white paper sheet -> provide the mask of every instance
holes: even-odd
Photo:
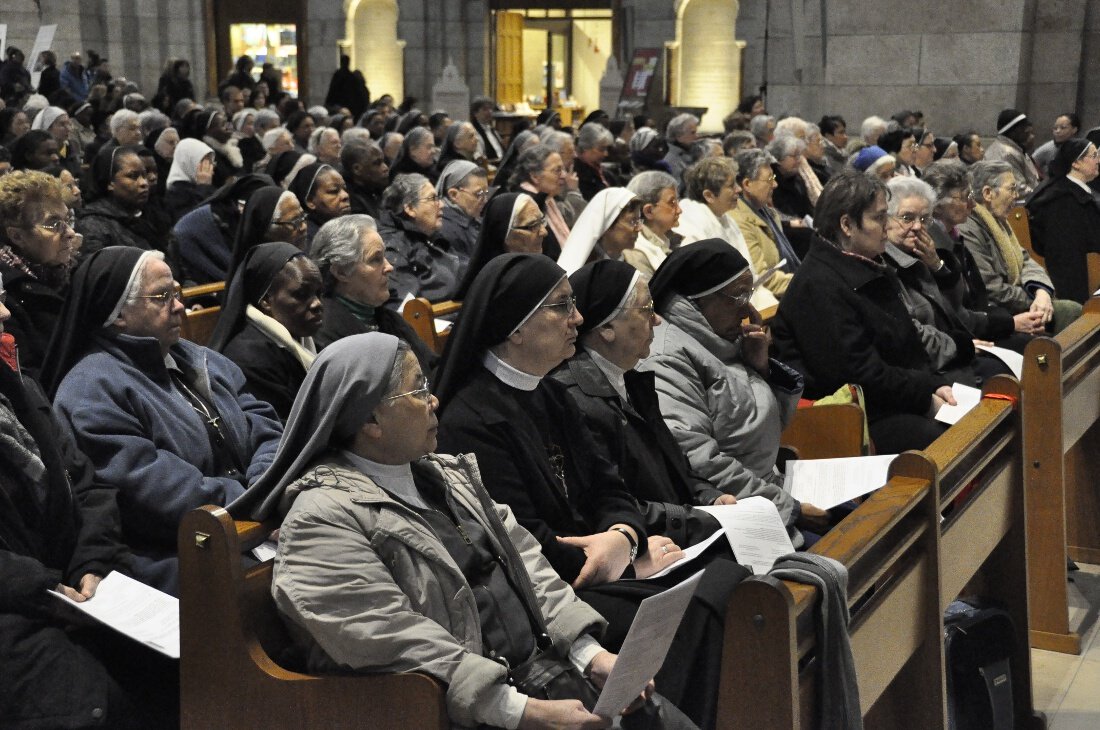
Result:
[[[252,553],[255,558],[261,562],[274,558],[277,552],[277,542],[269,539],[263,543],[252,549]]]
[[[977,345],[976,349],[986,352],[995,356],[1007,365],[1018,380],[1022,378],[1023,360],[1023,355],[1015,351],[1000,347],[995,346]]]
[[[113,629],[171,658],[180,659],[179,604],[178,599],[117,572],[113,572],[101,581],[93,598],[79,604],[60,593],[50,591],[57,597]]]
[[[642,601],[620,650],[614,666],[593,709],[594,714],[607,718],[614,718],[630,705],[662,666],[672,641],[703,573],[699,572],[675,586]]]
[[[957,403],[955,406],[946,405],[941,406],[934,419],[950,425],[955,424],[967,413],[980,403],[982,394],[980,389],[956,382],[952,386],[952,391]]]
[[[799,460],[788,462],[786,486],[794,498],[811,504],[821,509],[829,509],[855,498],[876,490],[886,484],[889,464],[897,455],[872,456],[811,460]]]
[[[742,565],[749,566],[757,576],[767,573],[776,559],[795,550],[784,524],[774,503],[760,495],[738,500],[734,505],[707,506],[694,508],[712,514],[721,524],[737,560]]]
[[[704,552],[711,544],[724,535],[724,531],[719,529],[706,539],[694,545],[682,549],[683,557],[678,560],[664,569],[643,580],[650,580],[662,577],[673,571],[682,567],[687,563],[692,561]]]

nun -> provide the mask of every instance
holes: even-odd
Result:
[[[327,163],[314,162],[300,169],[288,186],[288,190],[296,195],[306,215],[306,225],[305,250],[309,250],[309,244],[319,228],[328,221],[350,212],[350,199],[343,177],[337,169]]]
[[[723,239],[708,239],[674,250],[657,270],[649,285],[656,311],[663,321],[655,327],[649,356],[638,364],[640,370],[653,373],[660,411],[695,474],[735,497],[763,496],[774,502],[797,547],[803,541],[795,523],[818,519],[814,526],[825,531],[827,513],[807,503],[799,503],[783,488],[783,477],[775,468],[781,432],[794,411],[803,389],[803,378],[794,369],[768,356],[768,338],[759,313],[749,302],[753,287],[752,273],[746,259]]]
[[[642,221],[641,210],[643,203],[634,193],[624,188],[607,188],[596,193],[575,222],[558,258],[558,263],[570,276],[588,262],[602,259],[621,260],[623,251],[632,248],[641,230]]]
[[[31,130],[42,130],[47,132],[56,140],[58,147],[58,154],[61,167],[68,170],[75,177],[79,177],[81,170],[81,156],[70,140],[72,125],[70,117],[64,109],[54,106],[49,106],[36,115],[31,126]]]
[[[453,299],[462,300],[476,276],[490,260],[504,253],[522,253],[537,254],[542,253],[544,239],[548,231],[547,223],[534,198],[525,193],[504,193],[494,196],[486,206],[482,217],[481,228],[476,246],[465,276],[455,294]]]
[[[434,137],[428,128],[421,126],[415,126],[406,132],[401,146],[394,159],[389,172],[391,182],[397,175],[406,174],[419,174],[429,179],[434,184],[438,181],[439,171],[435,164],[435,155],[436,151]]]
[[[448,128],[440,149],[439,159],[437,165],[438,169],[443,170],[452,162],[457,161],[477,162],[478,132],[470,122],[456,122]]]
[[[578,699],[540,700],[517,689],[516,673],[535,654],[572,674],[585,673],[594,687],[576,675],[576,686],[590,704],[617,659],[595,639],[607,622],[555,575],[532,535],[521,527],[509,507],[494,503],[484,488],[473,457],[435,454],[438,404],[416,359],[399,338],[376,332],[345,337],[320,353],[296,398],[273,468],[229,510],[237,519],[280,520],[278,548],[273,567],[272,594],[311,673],[424,672],[445,684],[448,719],[457,726],[528,727],[603,726]],[[623,719],[625,727],[688,728],[694,726],[654,691],[652,682]]]
[[[554,571],[610,621],[604,644],[614,649],[620,645],[642,599],[663,589],[662,581],[624,581],[619,579],[651,576],[682,558],[681,547],[667,536],[647,534],[645,515],[606,453],[592,448],[595,440],[565,386],[546,375],[575,353],[578,326],[583,322],[564,271],[544,255],[504,254],[489,262],[472,284],[439,366],[437,393],[441,401],[439,447],[442,452],[475,456],[486,488],[494,500],[508,505],[521,525],[533,534]],[[716,666],[706,661],[705,645],[720,642],[722,619],[730,589],[746,572],[730,561],[715,561],[707,573],[676,642],[657,680],[666,696],[702,725],[712,724],[717,682]]]
[[[480,166],[468,161],[453,161],[443,171],[436,185],[436,193],[443,202],[442,221],[439,238],[447,242],[450,252],[459,258],[463,266],[467,265],[476,248],[481,226],[481,214],[490,193],[487,174]]]
[[[144,225],[142,214],[150,196],[150,188],[145,173],[145,166],[138,154],[138,146],[116,146],[98,153],[89,170],[87,190],[88,202],[77,214],[76,230],[85,238],[79,254],[83,258],[107,246],[116,245],[132,246],[144,250],[165,250],[167,242],[164,236],[157,236],[151,226]]]
[[[294,245],[283,242],[261,243],[249,250],[231,282],[209,348],[225,355],[241,369],[246,381],[245,389],[259,400],[269,403],[284,422],[289,415],[294,399],[317,352],[313,338],[323,323],[322,280],[316,264]]]
[[[164,202],[174,224],[184,215],[200,205],[213,191],[213,181],[215,152],[208,144],[196,139],[188,138],[180,141],[175,150],[166,183]]]
[[[307,232],[306,215],[295,194],[276,186],[267,186],[257,191],[247,202],[236,231],[230,257],[227,263],[225,279],[231,281],[236,270],[250,249],[261,243],[280,241],[292,244],[300,250],[304,250]]]
[[[117,491],[123,540],[134,554],[134,577],[167,593],[178,593],[177,528],[184,514],[206,504],[225,505],[240,495],[271,463],[283,428],[272,408],[244,391],[245,380],[239,368],[223,355],[179,338],[183,309],[172,273],[160,252],[124,247],[106,247],[88,257],[73,273],[71,287],[42,370],[42,382],[53,399],[55,412],[72,428],[78,446],[93,462],[96,484]]]
[[[153,152],[157,167],[157,183],[154,193],[157,198],[163,198],[166,191],[167,180],[176,148],[180,141],[179,131],[174,127],[169,126],[153,131],[144,138],[143,146]]]

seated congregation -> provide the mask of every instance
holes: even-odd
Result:
[[[692,114],[673,115],[661,132],[646,116],[616,121],[595,112],[573,133],[550,113],[506,142],[491,125],[492,100],[478,98],[466,120],[435,131],[427,114],[380,100],[355,122],[346,109],[245,108],[176,104],[170,114],[113,110],[73,197],[56,152],[57,106],[38,111],[45,137],[8,125],[0,131],[20,154],[15,170],[0,176],[0,501],[0,570],[9,589],[0,593],[0,725],[15,727],[178,727],[178,665],[60,611],[47,589],[86,602],[106,575],[117,570],[174,596],[180,593],[177,536],[184,515],[207,504],[227,508],[234,519],[278,523],[270,590],[294,649],[283,661],[312,674],[422,672],[443,683],[447,716],[457,727],[604,727],[591,711],[643,600],[704,572],[662,667],[624,712],[623,728],[713,728],[717,724],[727,604],[751,570],[719,539],[682,570],[675,563],[722,526],[706,508],[758,496],[773,504],[795,548],[808,550],[848,514],[793,498],[785,481],[781,435],[801,403],[859,392],[871,448],[884,455],[928,448],[948,428],[934,416],[954,400],[953,382],[978,387],[1010,369],[980,348],[994,344],[1020,353],[1034,337],[1068,328],[1097,283],[1086,278],[1099,218],[1096,144],[1084,139],[1063,139],[1033,178],[1027,115],[1002,113],[986,160],[967,134],[948,139],[906,119],[870,126],[849,146],[842,117],[772,119],[763,108],[729,118],[725,139],[702,139]],[[224,281],[213,336],[201,344],[180,337],[188,313],[180,287]],[[418,298],[458,308],[442,351],[433,350],[401,315],[407,301]],[[1020,243],[1009,218],[1025,194],[1042,266]],[[558,695],[542,695],[535,669],[563,675]]]

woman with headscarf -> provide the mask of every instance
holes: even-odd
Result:
[[[176,148],[180,141],[179,131],[174,127],[167,127],[151,132],[144,140],[143,144],[148,149],[152,151],[157,165],[158,173],[158,182],[153,193],[159,198],[163,199],[167,186],[167,180],[175,153]]]
[[[419,366],[397,338],[377,332],[347,337],[321,352],[301,388],[273,469],[231,509],[237,519],[282,519],[272,582],[275,599],[313,673],[423,671],[447,685],[447,718],[456,725],[506,727],[577,727],[601,722],[575,701],[546,701],[526,696],[508,682],[510,671],[541,649],[569,672],[586,670],[595,684],[602,684],[615,659],[592,637],[606,622],[552,574],[532,537],[522,529],[506,506],[495,504],[480,484],[478,470],[469,458],[435,454],[436,401]],[[625,717],[624,727],[688,727],[681,713],[656,696],[642,709]],[[385,538],[392,534],[416,535],[413,542]],[[537,639],[542,632],[553,638],[553,648]]]
[[[230,253],[226,260],[223,277],[227,282],[231,281],[249,251],[262,243],[280,241],[292,244],[300,250],[305,251],[306,233],[306,215],[294,194],[279,187],[269,185],[259,189],[249,198],[236,228]]]
[[[307,230],[304,248],[308,253],[310,242],[320,226],[332,219],[350,212],[350,199],[343,177],[337,169],[328,164],[317,161],[303,167],[298,171],[289,185],[288,190],[296,195],[307,217]]]
[[[562,122],[560,112],[548,107],[539,113],[536,122],[536,126],[546,126],[559,131],[562,127]]]
[[[448,453],[471,453],[476,456],[484,485],[494,499],[510,507],[518,520],[538,541],[549,564],[611,623],[606,637],[609,646],[618,647],[641,598],[663,589],[650,581],[619,584],[620,577],[646,577],[674,562],[678,546],[659,535],[647,536],[645,517],[608,456],[592,448],[593,438],[565,387],[547,375],[575,352],[576,331],[583,319],[577,312],[569,282],[561,268],[542,255],[506,254],[489,261],[471,287],[444,354],[438,375],[440,406],[439,448]],[[671,701],[680,702],[688,690],[713,697],[715,677],[695,675],[698,642],[711,641],[707,609],[694,604],[684,623],[700,631],[673,648],[658,679]],[[743,575],[743,569],[728,563],[708,568],[703,591],[723,606],[728,589],[730,572]],[[690,701],[682,704],[697,723],[709,725],[714,719],[699,717],[712,705]]]
[[[105,247],[117,245],[131,246],[144,250],[166,250],[168,242],[162,238],[154,240],[150,237],[156,234],[152,229],[143,225],[142,214],[151,194],[144,164],[135,145],[101,150],[94,160],[89,172],[90,184],[86,193],[89,202],[78,212],[76,229],[85,239],[79,255],[82,259]]]
[[[395,158],[389,172],[391,182],[398,174],[417,174],[422,175],[435,184],[439,176],[439,171],[435,164],[435,154],[436,150],[433,136],[430,130],[424,127],[415,126],[406,133],[400,149]]]
[[[175,150],[168,176],[166,180],[165,205],[174,223],[197,206],[213,192],[214,161],[215,157],[214,149],[200,140],[188,138],[180,141]]]
[[[1069,139],[1062,143],[1048,166],[1049,178],[1043,182],[1027,202],[1033,247],[1045,260],[1045,267],[1060,297],[1084,303],[1092,293],[1088,280],[1087,253],[1100,251],[1100,204],[1089,185],[1098,175],[1098,155],[1096,145],[1084,139]]]
[[[315,156],[317,161],[334,166],[339,165],[342,146],[340,133],[333,127],[325,126],[316,129],[310,138],[308,148],[309,153]]]
[[[310,255],[320,268],[323,284],[324,323],[314,338],[318,349],[323,349],[336,341],[352,335],[376,331],[393,335],[408,343],[424,372],[433,373],[438,359],[400,314],[385,305],[390,296],[389,275],[395,270],[385,256],[385,248],[375,221],[368,215],[350,214],[333,220],[322,226],[314,240]]]
[[[481,228],[480,216],[490,193],[486,171],[471,161],[459,160],[451,163],[443,171],[436,185],[436,193],[444,203],[439,240],[445,241],[450,252],[459,258],[463,266],[467,265],[474,253]]]
[[[523,130],[516,134],[501,158],[497,170],[494,181],[498,187],[506,187],[510,189],[519,184],[515,179],[515,167],[520,157],[530,149],[540,143],[538,135],[530,130]]]
[[[72,129],[70,117],[65,110],[55,106],[51,106],[39,112],[35,117],[30,129],[48,131],[58,144],[58,154],[61,166],[70,171],[75,177],[81,173],[81,154],[73,146],[69,139]]]
[[[476,277],[489,261],[503,253],[521,253],[538,254],[543,252],[543,240],[548,231],[546,220],[533,197],[525,193],[504,193],[494,196],[486,206],[482,218],[481,229],[474,253],[461,284],[454,294],[454,299],[462,300]]]
[[[558,264],[571,275],[589,261],[604,259],[621,260],[623,251],[632,247],[641,229],[641,212],[642,202],[630,191],[625,188],[607,188],[596,193],[575,223],[558,259]]]
[[[218,322],[209,344],[210,348],[222,353],[240,367],[245,377],[247,390],[258,399],[270,404],[285,423],[302,382],[317,353],[312,337],[323,323],[323,305],[320,297],[322,282],[317,266],[298,248],[287,242],[260,243],[249,251],[229,286]]]
[[[440,150],[437,168],[442,171],[453,161],[464,161],[475,162],[477,157],[477,151],[479,139],[478,133],[472,124],[468,122],[456,122],[448,128]]]
[[[644,127],[637,130],[629,142],[630,158],[635,170],[639,172],[654,170],[671,174],[671,165],[664,159],[669,150],[668,144],[664,136],[651,127]]]
[[[255,164],[265,157],[266,152],[260,139],[256,137],[255,128],[256,110],[246,108],[234,114],[232,121],[234,135],[237,140],[237,145],[243,160],[243,171],[250,172],[255,169]]]
[[[418,127],[429,129],[429,118],[419,109],[413,108],[398,117],[396,122],[395,131],[403,135],[407,135],[412,130]]]

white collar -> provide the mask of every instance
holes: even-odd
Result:
[[[1094,194],[1092,190],[1087,184],[1071,175],[1066,175],[1066,178],[1070,180],[1075,183],[1091,195]]]
[[[541,382],[541,377],[526,373],[517,369],[504,361],[491,351],[487,351],[483,359],[483,365],[495,376],[505,384],[522,391],[534,391]]]
[[[350,451],[345,450],[343,454],[357,469],[372,480],[386,491],[408,503],[423,508],[429,508],[416,488],[411,468],[411,464],[407,463],[398,465],[382,464],[365,458]]]
[[[625,371],[592,348],[588,348],[587,351],[596,365],[601,370],[624,403],[630,403],[625,384]]]

